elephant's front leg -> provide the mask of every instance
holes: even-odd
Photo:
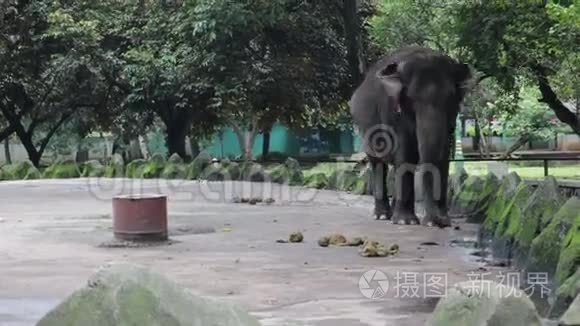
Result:
[[[374,215],[377,220],[390,220],[392,214],[389,203],[388,198],[388,194],[386,186],[386,180],[388,172],[388,165],[380,160],[371,160],[373,181],[373,194],[375,201]]]
[[[412,225],[421,224],[415,213],[415,202],[414,179],[416,165],[418,158],[417,148],[415,134],[410,131],[398,135],[399,146],[395,161],[395,181],[394,198],[395,206],[393,214],[393,221],[398,224],[405,224]]]
[[[427,226],[447,227],[451,225],[451,221],[448,215],[447,203],[448,163],[447,161],[436,164],[421,164],[419,168],[419,176],[422,186],[422,192],[426,215],[422,223]]]

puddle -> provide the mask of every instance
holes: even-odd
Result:
[[[11,299],[4,299],[0,298],[0,325],[5,326],[28,326],[33,325],[49,311],[59,304],[60,300],[52,299],[33,299],[29,298]]]

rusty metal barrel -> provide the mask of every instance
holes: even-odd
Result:
[[[139,194],[141,195],[124,195],[113,197],[113,229],[115,237],[120,240],[145,242],[150,241],[164,241],[168,240],[167,202],[167,196],[155,194],[147,195]]]

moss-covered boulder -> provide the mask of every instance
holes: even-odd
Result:
[[[368,167],[363,167],[358,174],[357,179],[352,191],[354,194],[361,195],[372,195],[372,170]]]
[[[475,176],[469,176],[463,183],[460,189],[454,196],[450,210],[450,215],[461,216],[468,216],[477,212],[481,194],[483,191],[484,184],[484,180],[479,177]]]
[[[214,181],[234,181],[241,180],[243,174],[242,167],[237,163],[226,159],[219,163],[214,163],[206,167],[201,173],[202,174],[198,177],[203,180]]]
[[[543,229],[548,225],[550,220],[564,203],[564,199],[560,194],[556,179],[549,175],[537,188],[528,200],[522,212],[519,230],[515,237],[515,244],[522,249],[530,247],[534,238],[538,236]]]
[[[327,188],[339,191],[351,191],[355,188],[358,177],[356,172],[352,170],[346,169],[338,169],[334,170],[328,178],[328,184]]]
[[[93,160],[85,162],[82,165],[81,171],[82,170],[81,176],[84,177],[101,177],[105,176],[106,168],[103,164],[96,160]]]
[[[510,288],[502,284],[489,281],[478,281],[455,284],[448,292],[446,296],[440,300],[434,311],[429,326],[501,326],[505,325],[516,326],[542,326],[541,320],[533,303],[526,294],[516,288]]]
[[[143,159],[137,159],[132,161],[127,165],[126,169],[125,176],[129,178],[142,178],[144,169],[147,164],[147,161]]]
[[[58,326],[75,325],[92,326],[115,325],[203,326],[209,325],[232,326],[259,326],[259,322],[253,317],[239,307],[226,303],[199,297],[193,295],[181,286],[163,276],[144,267],[124,264],[113,264],[103,268],[90,278],[87,285],[75,292],[38,322],[37,326]]]
[[[186,179],[187,177],[187,166],[183,164],[177,163],[170,163],[166,164],[161,174],[161,178],[166,179]]]
[[[568,200],[558,211],[554,216],[551,221],[533,241],[531,247],[529,255],[530,261],[538,270],[550,272],[554,272],[561,256],[568,244],[573,244],[575,239],[569,237],[573,226],[577,225],[580,212],[580,198],[574,197]],[[562,276],[556,277],[561,280]],[[574,234],[578,234],[576,231]]]
[[[469,176],[464,168],[459,168],[454,174],[449,177],[448,186],[448,203],[450,208],[452,208],[454,196],[460,191],[462,186],[465,181]]]
[[[580,208],[576,213],[575,221],[563,240],[555,276],[555,280],[557,284],[561,284],[570,276],[574,273],[580,264]]]
[[[508,202],[504,209],[500,214],[497,220],[495,232],[495,238],[501,238],[514,239],[517,234],[519,233],[523,218],[523,211],[532,193],[531,189],[525,182],[521,182],[514,192],[512,198]]]
[[[486,218],[483,224],[484,230],[489,233],[494,233],[500,218],[512,199],[514,194],[517,190],[522,181],[518,174],[513,172],[502,179],[501,185],[498,189],[496,194],[489,204],[485,213]]]
[[[141,178],[152,179],[159,178],[165,167],[166,163],[165,157],[160,154],[154,154],[147,162],[143,168]]]
[[[328,185],[328,177],[323,173],[316,173],[306,177],[304,182],[304,186],[311,188],[321,189],[325,189]]]
[[[183,158],[179,155],[179,154],[175,153],[171,155],[167,161],[167,163],[172,164],[183,164],[184,162]]]
[[[269,171],[270,180],[275,183],[294,185],[302,185],[304,178],[303,174],[297,161],[289,157],[284,164],[278,164],[273,168]]]
[[[2,180],[25,180],[40,179],[40,173],[38,170],[30,161],[26,160],[26,161],[19,162],[3,166],[0,170]]]
[[[242,180],[252,182],[262,182],[266,181],[269,177],[265,169],[262,165],[256,163],[250,162],[244,162],[240,164],[240,171]]]
[[[559,318],[568,308],[574,300],[576,298],[580,297],[580,267],[578,267],[575,273],[571,276],[563,283],[556,289],[554,300],[551,306],[549,314],[551,318]]]
[[[81,176],[81,171],[78,165],[73,161],[60,161],[48,167],[44,172],[43,177],[51,179],[58,179],[77,178]]]
[[[125,165],[124,160],[122,156],[118,154],[114,154],[111,159],[106,166],[104,176],[109,178],[122,177],[125,175]]]
[[[569,308],[559,321],[559,326],[576,326],[580,325],[580,295],[578,295],[574,301],[572,303]]]
[[[187,179],[191,180],[195,180],[199,179],[205,169],[212,165],[212,159],[207,153],[203,152],[198,155],[187,167]]]

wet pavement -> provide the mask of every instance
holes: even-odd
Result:
[[[424,325],[446,285],[462,281],[483,268],[477,257],[469,254],[472,250],[453,245],[451,241],[474,240],[476,232],[474,225],[459,224],[460,229],[430,229],[419,226],[400,226],[372,220],[372,198],[341,193],[267,184],[233,183],[213,183],[185,181],[108,179],[76,179],[20,182],[0,182],[0,325],[16,326],[31,325],[61,300],[83,285],[96,268],[105,263],[115,261],[132,262],[149,266],[175,280],[194,293],[240,304],[260,319],[263,325],[355,326]],[[111,196],[130,193],[164,193],[169,199],[170,244],[157,246],[135,247],[112,245]],[[385,258],[363,258],[359,254],[356,247],[319,247],[317,241],[321,236],[339,232],[349,237],[367,237],[400,246],[400,254]],[[235,197],[259,197],[276,199],[273,204],[232,203]],[[298,230],[305,235],[304,243],[294,244],[276,243]]]

